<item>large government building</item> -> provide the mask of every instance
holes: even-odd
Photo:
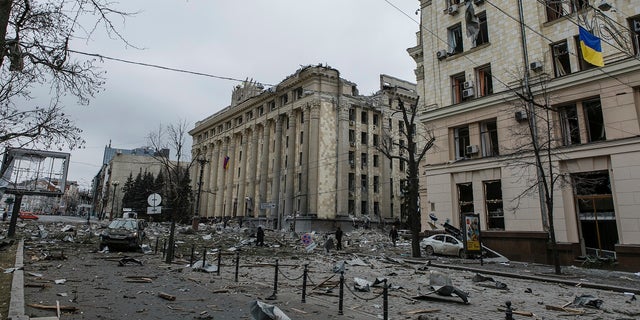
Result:
[[[246,81],[234,88],[230,105],[197,123],[189,133],[193,138],[192,156],[202,164],[194,168],[191,175],[195,190],[199,189],[198,216],[209,218],[237,218],[258,220],[273,228],[294,228],[298,230],[319,230],[332,228],[339,223],[348,228],[353,224],[384,223],[402,219],[401,201],[402,195],[401,185],[405,178],[404,163],[392,162],[377,150],[383,137],[397,137],[404,128],[394,107],[400,99],[409,103],[416,100],[415,84],[384,75],[380,76],[381,90],[372,96],[359,96],[357,85],[342,78],[339,71],[327,66],[304,66],[275,86],[267,88],[253,81]]]
[[[640,263],[640,6],[637,1],[621,0],[599,1],[569,0],[563,1],[483,0],[420,0],[420,27],[417,45],[407,50],[416,63],[417,86],[423,122],[435,132],[436,145],[426,157],[426,175],[421,177],[425,191],[422,195],[422,212],[433,212],[439,219],[448,219],[458,227],[461,216],[467,213],[479,213],[484,243],[515,260],[551,263],[549,237],[552,225],[561,253],[562,263],[572,263],[576,257],[587,255],[616,258],[618,267],[635,270]],[[542,156],[536,162],[533,140]],[[580,35],[579,26],[591,35]],[[543,175],[547,184],[537,185]],[[604,65],[593,59],[602,56]]]

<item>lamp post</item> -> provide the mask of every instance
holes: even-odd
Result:
[[[112,200],[112,205],[110,215],[110,222],[113,218],[113,215],[116,198],[116,194],[117,186],[119,185],[119,181],[115,181],[111,184],[115,187],[114,188]]]
[[[198,188],[196,196],[196,205],[194,211],[194,216],[192,222],[192,228],[197,231],[198,230],[199,220],[199,214],[201,194],[203,182],[204,168],[205,165],[208,161],[203,157],[199,157],[197,161],[200,165],[200,172],[199,177]]]

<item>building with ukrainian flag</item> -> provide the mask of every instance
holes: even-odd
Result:
[[[614,268],[635,270],[640,262],[640,7],[636,1],[602,1],[446,0],[440,1],[420,0],[420,26],[417,45],[407,50],[416,63],[417,88],[424,124],[435,132],[436,145],[425,158],[426,174],[421,176],[423,225],[427,225],[429,213],[460,227],[463,214],[478,213],[484,243],[513,260],[552,263],[553,237],[563,265],[575,263],[575,259],[589,255],[610,259]]]
[[[252,81],[246,81],[234,88],[229,106],[197,123],[189,133],[193,138],[192,156],[205,158],[203,171],[200,216],[208,218],[238,218],[257,220],[271,228],[294,228],[299,231],[323,230],[332,229],[339,223],[347,230],[354,224],[391,222],[402,218],[401,202],[402,198],[401,185],[406,177],[404,165],[395,160],[394,165],[377,149],[383,137],[398,137],[402,129],[400,116],[393,107],[397,107],[398,98],[410,104],[416,101],[415,84],[385,75],[380,76],[381,90],[372,96],[359,95],[356,84],[342,78],[339,70],[323,65],[315,65],[301,68],[278,84],[269,88]],[[198,177],[200,168],[193,168],[192,177]],[[393,100],[390,95],[388,88],[393,88]],[[198,180],[194,179],[195,191]]]

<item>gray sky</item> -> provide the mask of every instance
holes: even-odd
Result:
[[[118,4],[119,8],[140,13],[121,24],[121,33],[130,43],[142,49],[128,48],[122,43],[104,36],[98,37],[89,42],[76,43],[71,49],[104,56],[238,79],[249,79],[268,84],[277,84],[301,66],[322,63],[338,69],[343,77],[357,84],[361,94],[369,94],[378,90],[380,74],[384,73],[414,82],[414,62],[405,51],[416,44],[417,23],[384,0],[249,0],[218,1],[210,0],[172,1],[126,0]],[[72,152],[68,179],[79,181],[81,188],[89,188],[92,179],[100,169],[104,147],[111,141],[112,147],[127,149],[148,145],[147,136],[161,125],[174,124],[184,119],[192,129],[196,122],[229,105],[231,90],[238,82],[169,71],[106,60],[101,67],[107,72],[105,90],[97,95],[88,106],[78,106],[73,100],[67,103],[67,111],[84,132],[86,148]],[[419,6],[419,0],[387,0],[414,19],[419,20],[414,13]]]

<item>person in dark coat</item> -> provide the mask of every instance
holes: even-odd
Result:
[[[256,244],[258,246],[264,246],[264,232],[262,228],[263,227],[258,227],[256,235],[257,239]]]
[[[336,250],[342,250],[342,240],[343,232],[339,226],[338,226],[335,232],[336,244]]]
[[[393,243],[394,248],[396,246],[396,242],[398,238],[398,232],[395,226],[396,225],[393,225],[389,235]]]

